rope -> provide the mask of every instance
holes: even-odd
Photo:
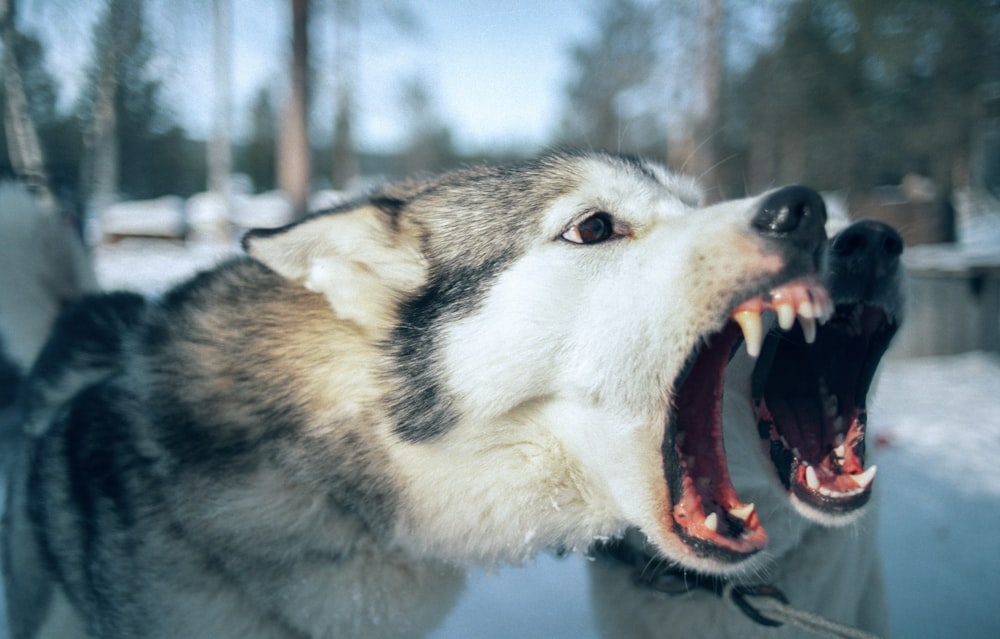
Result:
[[[632,567],[634,583],[637,587],[650,590],[669,598],[680,596],[697,589],[711,592],[729,602],[750,619],[763,626],[776,627],[788,624],[826,639],[880,639],[878,636],[848,625],[838,623],[816,614],[796,609],[790,603],[782,591],[775,586],[766,584],[748,585],[735,584],[721,577],[688,572],[666,563],[656,566],[653,556],[641,549],[622,540],[616,540],[593,549],[594,555]]]
[[[853,627],[837,623],[819,615],[799,610],[790,605],[781,591],[771,586],[736,586],[728,583],[723,589],[723,597],[733,603],[742,612],[758,623],[769,626],[777,626],[787,623],[827,639],[879,639],[877,636]]]

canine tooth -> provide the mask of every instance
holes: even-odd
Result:
[[[813,490],[818,490],[820,487],[819,479],[813,466],[807,466],[805,471],[806,477],[806,482],[808,487]]]
[[[756,508],[752,502],[729,510],[729,514],[743,521],[747,521]]]
[[[751,357],[755,358],[760,355],[763,337],[761,314],[753,311],[746,310],[734,313],[733,318],[739,325],[742,331],[746,345],[747,352]]]
[[[843,443],[841,443],[834,449],[834,453],[838,458],[843,459],[846,455],[846,449]]]
[[[705,527],[714,532],[716,532],[718,527],[718,518],[717,514],[713,512],[706,517],[705,522]]]
[[[800,314],[799,319],[806,342],[810,344],[814,343],[816,338],[816,323],[815,319]]]
[[[796,312],[794,306],[789,303],[784,303],[777,305],[776,309],[779,325],[783,330],[790,330],[794,324],[796,316]]]
[[[858,474],[852,474],[851,477],[861,490],[867,488],[871,483],[877,471],[877,465],[873,465],[863,472]]]
[[[815,319],[817,316],[815,309],[812,303],[808,301],[804,301],[799,304],[798,311],[798,316],[809,319]]]

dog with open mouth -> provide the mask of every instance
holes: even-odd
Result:
[[[120,294],[87,298],[63,317],[33,368],[24,398],[28,450],[11,482],[4,538],[4,568],[12,637],[235,637],[419,637],[437,624],[457,598],[467,566],[524,561],[545,548],[580,549],[636,526],[668,557],[689,568],[716,573],[742,572],[759,565],[768,539],[756,510],[738,499],[722,454],[722,374],[741,333],[739,318],[783,300],[805,323],[832,312],[816,273],[826,239],[824,202],[816,192],[798,185],[704,208],[696,184],[645,160],[592,153],[560,153],[513,165],[469,168],[414,182],[387,185],[358,200],[279,229],[253,231],[244,239],[244,253],[151,300]]]
[[[823,281],[831,299],[820,322],[812,321],[779,295],[770,298],[773,313],[762,318],[756,303],[735,316],[744,327],[745,347],[736,352],[727,367],[723,416],[726,451],[733,483],[740,497],[749,501],[768,533],[767,561],[748,573],[724,578],[696,573],[657,552],[638,531],[631,530],[623,540],[600,546],[590,567],[592,599],[603,636],[629,639],[669,637],[779,637],[800,635],[747,607],[744,599],[733,604],[722,596],[728,586],[748,587],[780,596],[796,608],[884,637],[888,621],[876,544],[872,493],[877,467],[870,463],[866,441],[867,399],[878,365],[903,321],[906,280],[900,257],[904,247],[898,232],[877,221],[860,221],[847,226],[831,239],[825,255]]]

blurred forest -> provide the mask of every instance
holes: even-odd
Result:
[[[977,186],[1000,194],[1000,112],[1000,0],[769,0],[597,0],[587,5],[594,29],[565,51],[571,73],[561,90],[563,117],[545,146],[597,148],[652,156],[701,178],[715,197],[735,196],[791,181],[856,193],[899,182],[908,174],[924,175],[945,192]],[[310,192],[320,187],[348,189],[370,180],[441,169],[477,160],[537,153],[539,148],[458,151],[452,140],[451,127],[434,108],[434,94],[418,77],[400,81],[410,136],[398,149],[373,151],[355,139],[356,95],[364,82],[356,55],[359,32],[375,21],[386,23],[403,38],[420,24],[418,1],[288,0],[287,72],[280,87],[262,85],[247,113],[232,113],[231,0],[196,5],[211,25],[215,108],[209,139],[196,139],[178,120],[175,106],[185,98],[167,95],[153,59],[163,29],[149,8],[156,0],[92,0],[95,19],[85,88],[71,108],[58,107],[62,81],[47,65],[46,42],[19,21],[19,6],[34,0],[0,0],[4,120],[0,138],[0,176],[15,176],[52,193],[76,210],[98,210],[111,201],[228,190],[232,174],[248,175],[255,191],[284,190],[302,215]],[[333,78],[316,79],[316,39],[332,36]],[[310,134],[318,101],[327,102],[334,116],[328,141]],[[746,25],[763,22],[774,25],[767,37],[756,36]],[[247,135],[233,135],[235,118],[251,122]]]

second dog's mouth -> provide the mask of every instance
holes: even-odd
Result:
[[[750,354],[755,356],[760,352],[763,339],[761,313],[767,309],[790,314],[793,322],[798,318],[808,331],[815,332],[816,322],[824,319],[832,310],[826,290],[815,279],[809,278],[778,286],[768,295],[747,300],[736,308],[721,331],[709,336],[694,350],[676,384],[675,401],[663,447],[667,482],[672,505],[671,516],[674,531],[696,556],[729,565],[742,561],[765,547],[767,536],[753,505],[741,502],[730,480],[722,434],[722,403],[723,381],[727,363],[742,337]]]
[[[892,316],[877,305],[839,303],[831,319],[816,331],[810,344],[800,329],[769,335],[754,373],[752,391],[758,422],[759,434],[771,457],[781,481],[801,503],[825,515],[835,517],[852,513],[869,501],[876,466],[865,467],[866,399],[876,369],[898,327]]]

